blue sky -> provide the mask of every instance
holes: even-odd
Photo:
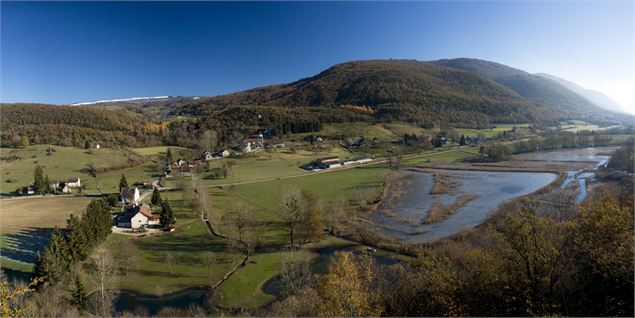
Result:
[[[65,103],[127,97],[168,95],[211,96],[268,84],[288,82],[313,75],[334,64],[350,60],[388,58],[428,60],[459,57],[474,57],[498,62],[532,72],[546,72],[604,92],[635,112],[634,49],[633,1],[563,1],[520,2],[516,1],[480,2],[335,3],[331,2],[312,3],[122,2],[1,2],[1,68],[0,99],[5,102],[26,102]]]

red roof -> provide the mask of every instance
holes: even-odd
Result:
[[[139,212],[143,214],[144,215],[149,218],[153,218],[153,216],[151,212],[150,206],[147,204],[142,204],[139,209]]]

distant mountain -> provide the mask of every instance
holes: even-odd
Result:
[[[386,118],[440,122],[451,122],[459,124],[476,125],[491,122],[512,122],[531,121],[542,119],[540,107],[525,99],[509,88],[474,73],[440,66],[432,63],[410,60],[370,60],[338,64],[312,77],[302,79],[293,83],[260,87],[232,94],[214,97],[205,101],[207,111],[219,107],[234,105],[275,105],[288,107],[307,106],[331,106],[352,105],[367,106],[374,110],[378,117]],[[187,112],[187,105],[183,110]]]
[[[570,81],[560,78],[556,76],[544,73],[537,73],[535,75],[552,80],[558,83],[579,95],[585,98],[591,102],[605,109],[617,112],[624,112],[624,109],[615,101],[608,96],[598,91],[584,88]]]
[[[580,116],[586,114],[601,114],[605,111],[597,105],[561,84],[555,81],[498,63],[476,59],[461,58],[433,61],[432,63],[478,74],[495,81],[500,84],[510,88],[519,95],[538,105],[542,106],[545,111],[552,112],[560,116],[571,117]]]

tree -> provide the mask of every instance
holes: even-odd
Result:
[[[289,234],[290,243],[292,250],[294,247],[294,233],[298,224],[302,221],[303,214],[302,213],[302,199],[300,191],[296,188],[292,187],[285,187],[280,191],[279,211]]]
[[[71,304],[77,307],[78,311],[82,311],[86,310],[88,302],[88,296],[87,291],[84,285],[79,277],[74,278],[74,286],[71,292]]]
[[[167,164],[171,164],[174,160],[173,159],[172,153],[170,148],[167,149],[166,158]]]
[[[22,317],[31,316],[28,314],[29,306],[24,302],[24,298],[33,291],[32,287],[39,283],[35,280],[32,281],[29,286],[22,285],[12,286],[7,280],[5,275],[0,271],[0,317]]]
[[[33,184],[35,193],[38,194],[42,194],[42,191],[44,191],[44,181],[43,172],[42,168],[38,165],[35,169],[34,174],[34,182]]]
[[[201,136],[200,142],[199,145],[201,149],[202,150],[206,150],[210,151],[215,147],[217,146],[218,142],[218,136],[215,131],[209,130],[205,130]]]
[[[44,179],[43,180],[43,190],[41,191],[43,195],[53,193],[53,189],[51,188],[51,184],[48,175],[45,175]]]
[[[91,278],[98,293],[97,313],[104,316],[110,316],[110,310],[112,303],[112,294],[111,289],[114,285],[115,279],[115,267],[113,259],[107,250],[103,248],[99,248],[91,257],[93,270]]]
[[[122,174],[120,179],[119,186],[119,192],[121,193],[122,190],[128,188],[128,183],[124,174]]]
[[[26,148],[30,145],[29,140],[30,139],[26,136],[21,136],[20,141],[21,148]]]
[[[371,285],[373,276],[372,261],[369,257],[361,257],[357,265],[349,252],[340,253],[335,254],[331,264],[329,266],[329,272],[323,278],[320,284],[320,293],[323,299],[319,314],[327,317],[342,316],[349,317],[372,316],[380,316],[382,309],[378,304],[378,295],[371,289]]]
[[[459,141],[459,144],[462,146],[466,144],[466,140],[464,135],[462,134]]]
[[[320,207],[321,205],[316,195],[312,192],[308,190],[302,190],[301,194],[302,194],[304,209],[304,214],[302,222],[303,235],[304,242],[307,242],[316,240],[318,241],[322,239],[323,235],[323,226],[322,221],[320,215]]]
[[[172,209],[168,201],[169,200],[165,200],[163,201],[162,202],[162,206],[160,214],[160,222],[161,226],[166,227],[170,225],[175,223],[175,220]]]
[[[35,279],[42,278],[45,282],[54,283],[60,281],[67,272],[69,264],[67,255],[68,251],[67,245],[58,228],[56,227],[52,234],[48,244],[44,249],[42,255],[34,267],[33,271],[33,275]]]
[[[342,222],[346,216],[346,209],[347,201],[344,197],[340,197],[332,202],[329,206],[325,211],[324,223],[326,227],[332,234],[336,234]]]
[[[161,202],[161,196],[159,191],[157,187],[155,187],[154,186],[153,191],[151,198],[151,204],[154,205],[159,205]]]
[[[283,261],[280,275],[283,295],[288,297],[299,293],[303,289],[311,285],[311,269],[309,260],[298,252],[294,252],[287,254]]]

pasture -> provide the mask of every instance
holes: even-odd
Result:
[[[81,197],[46,197],[40,198],[0,200],[0,267],[25,272],[29,272],[35,259],[36,252],[42,249],[47,243],[53,228],[56,226],[61,228],[65,226],[66,220],[70,214],[81,215],[91,198]]]

